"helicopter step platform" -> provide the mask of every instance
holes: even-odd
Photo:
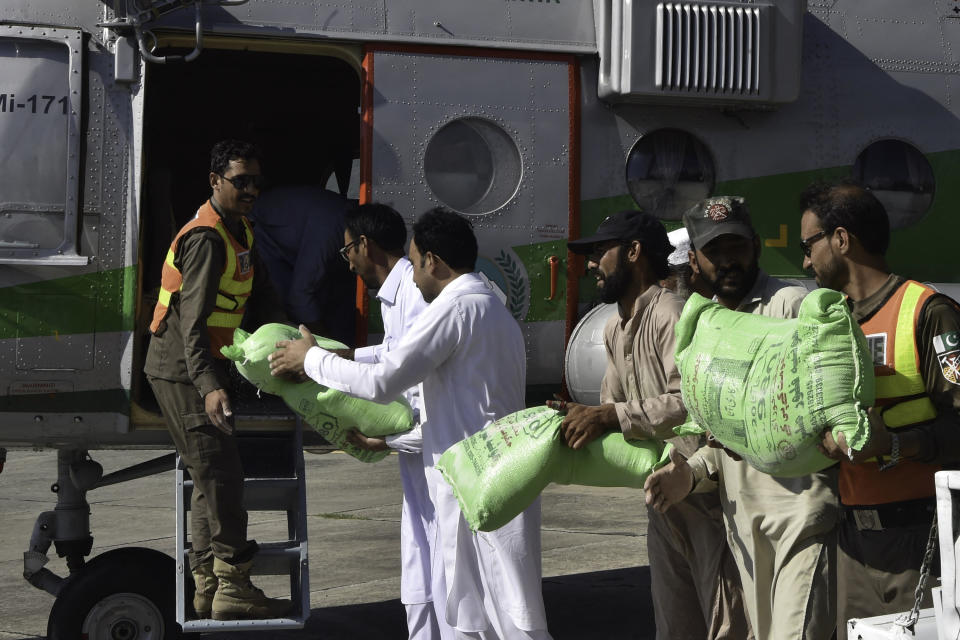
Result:
[[[176,545],[176,618],[184,633],[289,629],[302,629],[310,613],[308,543],[306,517],[306,498],[301,421],[297,419],[296,429],[286,433],[252,434],[238,433],[237,437],[245,474],[244,487],[244,505],[248,511],[282,511],[287,515],[287,540],[260,543],[251,574],[257,575],[288,575],[293,609],[288,617],[271,619],[216,621],[218,620],[187,618],[193,613],[190,604],[193,588],[189,562],[188,517],[194,485],[186,468],[178,456],[175,475],[177,522]]]

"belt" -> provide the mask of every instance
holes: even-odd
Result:
[[[894,528],[925,526],[929,528],[936,510],[935,498],[928,498],[877,505],[840,505],[841,519],[855,525],[858,530],[872,530],[877,531]]]

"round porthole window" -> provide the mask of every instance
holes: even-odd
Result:
[[[641,209],[662,219],[680,219],[684,211],[696,202],[709,196],[713,189],[715,176],[713,159],[707,147],[690,133],[676,129],[660,129],[644,135],[632,148],[627,159],[626,172],[627,187],[634,200]]]
[[[858,155],[853,168],[853,178],[870,190],[886,208],[892,229],[904,228],[918,222],[929,209],[933,201],[935,182],[933,170],[925,156],[915,147],[901,140],[887,139],[872,143]]]
[[[444,205],[456,211],[467,214],[483,214],[491,212],[506,204],[515,193],[521,180],[522,166],[519,150],[509,134],[493,122],[479,118],[464,118],[450,122],[438,130],[427,145],[424,164],[425,177],[431,190]]]

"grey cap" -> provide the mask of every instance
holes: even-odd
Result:
[[[739,196],[717,196],[700,201],[688,209],[683,215],[683,223],[688,233],[691,244],[698,248],[702,248],[716,237],[727,234],[732,234],[747,238],[753,238],[755,234],[744,198]]]

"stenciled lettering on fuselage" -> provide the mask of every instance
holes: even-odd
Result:
[[[40,95],[34,94],[17,103],[16,94],[0,93],[0,113],[10,113],[19,112],[33,114],[67,114],[68,100],[66,96],[60,97],[53,95]]]

